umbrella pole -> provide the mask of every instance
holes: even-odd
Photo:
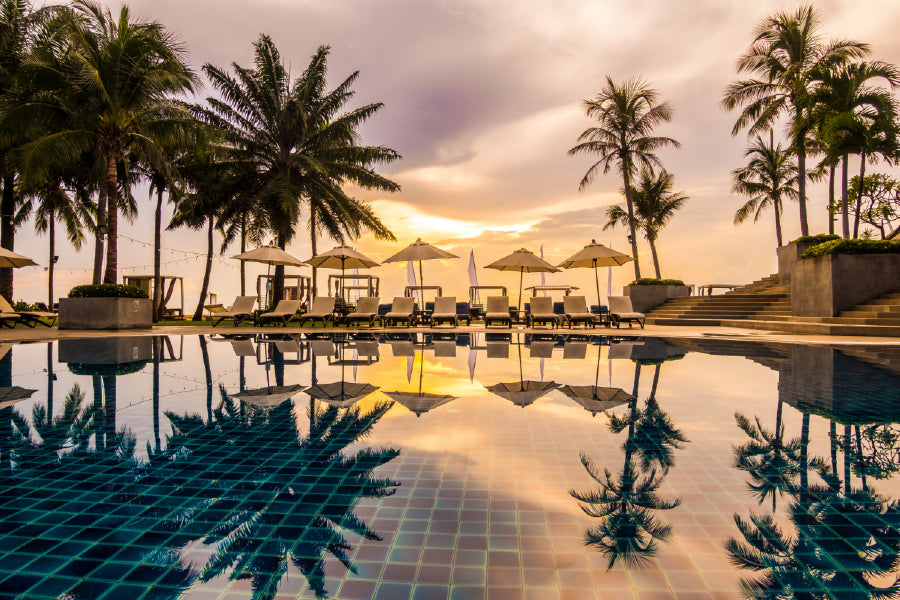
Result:
[[[421,398],[422,392],[423,375],[424,367],[424,334],[423,332],[422,343],[422,347],[420,353],[420,367],[419,390],[419,395]]]
[[[599,284],[599,278],[597,268],[597,259],[593,259],[593,266],[595,274],[595,279],[598,301],[598,312],[601,305],[601,300]]]
[[[521,351],[521,343],[517,343],[518,349],[518,356],[520,372],[520,391],[525,391],[523,376],[522,360]]]
[[[420,300],[421,304],[420,309],[424,314],[425,306],[425,301],[423,285],[424,285],[422,274],[422,262],[423,261],[419,260],[419,276]]]
[[[598,400],[597,394],[597,390],[599,379],[600,354],[602,349],[602,345],[598,345],[598,352],[596,368],[594,388],[593,389],[593,399]]]
[[[523,284],[524,268],[520,270],[520,286],[518,304],[517,308],[517,312],[521,313],[521,307]]]

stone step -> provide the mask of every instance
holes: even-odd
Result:
[[[887,307],[883,305],[877,306],[869,306],[861,305],[856,308],[840,312],[838,316],[856,317],[873,316],[877,316],[881,315],[890,317],[900,315],[900,307]]]
[[[864,303],[862,304],[870,306],[875,305],[881,305],[896,306],[900,307],[900,298],[886,298],[882,296]]]
[[[788,333],[822,335],[872,337],[900,337],[900,326],[886,325],[871,325],[794,321],[763,320],[749,319],[745,320],[739,319],[734,320],[726,319],[716,320],[694,319],[667,319],[651,320],[648,316],[647,323],[658,325],[679,326],[719,326],[749,329],[776,331]]]

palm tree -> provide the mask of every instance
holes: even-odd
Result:
[[[794,158],[794,154],[788,149],[774,143],[774,134],[770,129],[768,144],[758,134],[743,155],[750,158],[746,166],[732,171],[733,184],[731,192],[750,197],[748,201],[737,210],[734,217],[734,224],[740,224],[753,215],[754,222],[758,221],[763,210],[770,208],[774,211],[777,246],[783,246],[781,222],[781,214],[783,210],[782,199],[797,199],[798,170]]]
[[[784,442],[784,426],[781,422],[782,403],[780,401],[774,430],[767,429],[757,417],[754,425],[746,416],[735,412],[735,419],[739,428],[748,436],[749,440],[742,445],[733,447],[735,457],[734,466],[750,475],[749,488],[761,504],[771,497],[773,513],[776,509],[777,496],[796,492],[800,468],[800,440],[796,438]]]
[[[68,45],[65,56],[66,70],[59,95],[72,99],[65,104],[55,97],[32,103],[32,114],[39,115],[53,109],[68,113],[68,123],[60,129],[46,133],[28,145],[26,154],[29,168],[39,171],[66,163],[95,148],[101,153],[105,169],[104,184],[97,212],[98,232],[97,246],[101,248],[104,231],[107,239],[104,282],[114,284],[117,278],[117,232],[121,189],[129,179],[131,162],[145,161],[158,164],[164,155],[164,143],[186,137],[194,120],[190,111],[172,97],[193,90],[196,78],[185,62],[183,49],[172,34],[157,22],[133,20],[127,7],[123,6],[116,20],[109,10],[90,0],[76,0],[58,23]],[[100,277],[102,254],[95,253],[95,281]]]
[[[678,192],[672,192],[673,177],[664,170],[657,176],[651,167],[646,167],[642,169],[639,181],[631,190],[631,196],[633,200],[634,226],[641,229],[650,246],[656,278],[662,278],[655,243],[660,232],[689,198]],[[608,208],[606,213],[608,221],[603,230],[612,228],[618,225],[629,226],[633,223],[628,213],[619,204]]]
[[[348,182],[366,189],[398,191],[399,185],[374,171],[375,166],[401,158],[394,150],[381,146],[365,146],[357,143],[358,127],[382,107],[382,103],[372,103],[345,113],[339,113],[354,94],[351,87],[359,73],[354,73],[332,90],[326,92],[326,66],[329,47],[319,47],[301,76],[293,80],[271,38],[263,34],[256,43],[254,69],[232,64],[234,76],[210,64],[202,68],[223,98],[208,98],[209,108],[196,108],[198,117],[223,131],[237,180],[242,182],[238,196],[255,197],[251,206],[256,206],[279,247],[284,248],[295,235],[303,203],[315,198],[347,208],[354,204],[340,186]],[[366,222],[350,220],[354,215],[346,208],[336,214],[340,231],[348,234],[361,227],[369,230],[381,239],[393,239],[393,235],[374,216]],[[276,300],[282,297],[284,268],[278,265],[272,292]],[[314,221],[311,231],[314,236],[319,225]]]
[[[732,130],[733,136],[748,126],[750,136],[771,129],[777,117],[787,114],[793,147],[797,156],[799,176],[798,183],[801,235],[809,235],[806,202],[806,144],[811,125],[808,116],[812,107],[811,95],[816,86],[811,75],[863,56],[868,52],[868,45],[850,40],[838,40],[825,43],[819,33],[821,22],[818,14],[812,5],[802,5],[794,13],[776,12],[763,19],[757,27],[750,48],[738,59],[737,68],[739,73],[749,73],[753,78],[732,83],[725,90],[722,103],[729,110],[744,106]]]
[[[619,86],[607,75],[605,87],[592,99],[583,102],[587,116],[596,118],[598,126],[586,129],[578,138],[579,143],[568,151],[569,156],[584,153],[598,156],[598,160],[588,170],[580,182],[579,189],[587,188],[599,171],[606,175],[614,165],[623,178],[632,250],[636,279],[640,279],[640,269],[637,249],[632,192],[632,179],[637,169],[643,167],[662,166],[655,152],[667,146],[680,147],[680,143],[671,138],[651,135],[659,124],[672,120],[672,110],[668,103],[659,101],[658,93],[642,78],[631,78]]]
[[[891,147],[890,140],[896,141],[896,109],[892,94],[885,89],[870,85],[873,79],[882,79],[893,88],[900,80],[900,74],[894,66],[878,61],[845,64],[827,69],[813,70],[812,77],[817,85],[811,99],[813,106],[811,118],[819,130],[828,152],[835,162],[840,159],[842,163],[842,191],[841,202],[843,237],[850,237],[847,190],[848,174],[848,154],[855,153],[861,154],[861,173],[863,177],[867,156],[879,151],[890,156],[895,149]],[[852,236],[857,237],[858,219]]]

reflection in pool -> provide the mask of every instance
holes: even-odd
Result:
[[[27,598],[443,598],[614,597],[890,598],[900,594],[900,488],[894,477],[900,466],[900,350],[893,347],[828,347],[697,339],[498,334],[428,335],[227,338],[218,336],[92,338],[0,347],[0,469],[0,595]]]

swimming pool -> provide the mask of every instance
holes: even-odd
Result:
[[[96,338],[0,347],[2,486],[0,490],[0,596],[28,598],[380,598],[740,598],[746,590],[767,598],[880,598],[895,592],[900,565],[900,489],[896,480],[900,407],[900,353],[896,347],[834,347],[751,342],[712,338],[669,339],[592,336],[501,335],[306,338],[192,336]]]

